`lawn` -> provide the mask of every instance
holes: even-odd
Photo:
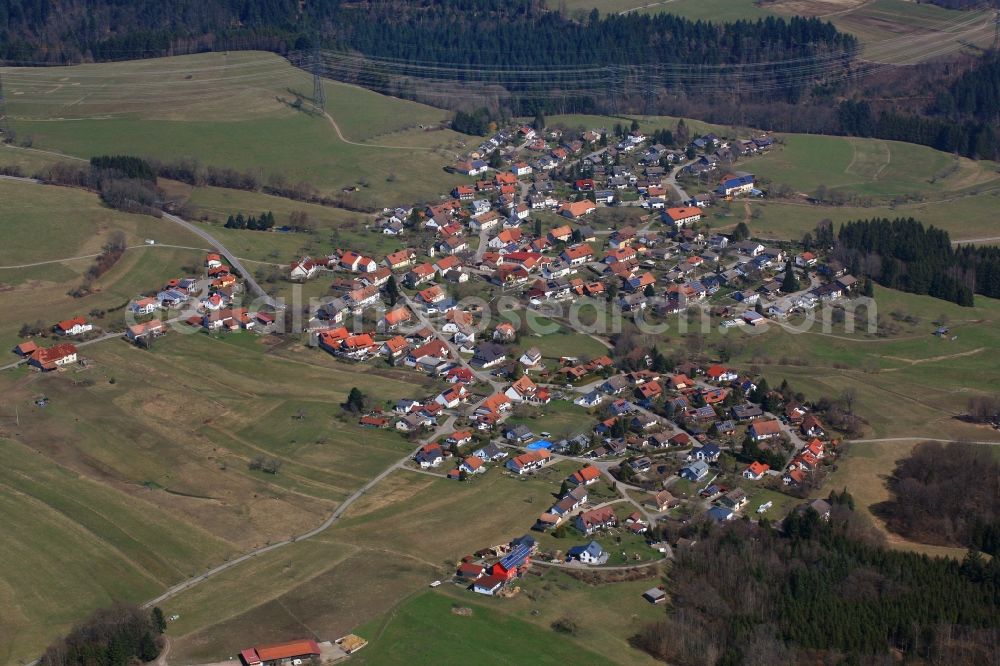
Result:
[[[342,141],[328,119],[292,108],[293,91],[311,90],[310,76],[272,53],[241,52],[204,54],[129,62],[40,69],[8,68],[4,75],[13,127],[23,137],[30,137],[34,146],[85,158],[98,154],[123,153],[162,158],[197,157],[205,164],[253,171],[265,178],[277,173],[293,181],[304,180],[331,194],[349,186],[361,187],[351,198],[365,205],[396,205],[434,196],[454,185],[456,179],[442,170],[468,138],[439,127],[447,112],[335,82],[326,82],[327,109],[346,139]]]
[[[526,410],[524,417],[516,412],[509,422],[516,424],[526,424],[537,436],[542,432],[550,432],[552,440],[572,437],[581,433],[585,434],[589,432],[591,425],[587,410],[566,400],[555,400],[546,405]]]
[[[361,664],[410,664],[414,662],[447,665],[528,663],[535,664],[606,664],[604,657],[582,648],[571,639],[504,612],[505,599],[480,599],[471,593],[464,599],[447,594],[429,591],[414,597],[395,609],[386,620],[370,623],[358,630],[360,634],[372,642],[351,660]],[[456,607],[470,610],[468,614],[455,613]]]

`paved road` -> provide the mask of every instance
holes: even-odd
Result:
[[[95,338],[80,342],[73,342],[76,346],[78,348],[84,347],[99,342],[110,339],[119,338],[123,335],[123,331],[112,331]],[[28,359],[23,359],[0,367],[0,371],[11,369],[28,362]]]
[[[188,221],[169,213],[164,212],[163,217],[185,228],[203,239],[228,260],[231,266],[240,273],[251,290],[270,307],[279,308],[279,303],[268,294],[257,282],[251,273],[244,267],[239,258],[232,253],[219,241],[206,231]],[[0,176],[0,179],[33,184],[44,184],[38,179],[9,176]]]
[[[455,361],[473,373],[479,380],[492,387],[495,392],[503,387],[504,383],[495,380],[488,372],[475,368],[460,354],[457,345],[450,341],[450,336],[442,333],[435,324],[425,313],[423,307],[407,295],[402,294],[403,299],[423,326],[431,329],[448,348]]]
[[[175,215],[164,212],[163,217],[181,226],[202,238],[207,242],[225,258],[236,271],[240,273],[251,290],[269,306],[277,308],[279,304],[258,283],[248,269],[244,267],[240,260],[213,236],[203,229]]]

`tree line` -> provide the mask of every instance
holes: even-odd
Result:
[[[697,541],[694,546],[677,551],[668,584],[671,603],[664,619],[645,628],[632,641],[657,658],[679,665],[799,663],[890,664],[897,650],[904,661],[917,660],[933,663],[988,663],[996,653],[1000,616],[1000,564],[995,558],[987,562],[973,552],[962,562],[885,549],[869,526],[853,510],[853,499],[845,492],[830,494],[832,509],[828,521],[811,508],[791,512],[779,531],[764,518],[758,526],[745,519],[722,527],[706,523],[685,527]]]
[[[1000,153],[1000,141],[995,128],[995,122],[982,121],[956,114],[948,114],[954,118],[927,117],[910,113],[883,111],[877,114],[870,103],[866,101],[846,100],[838,106],[838,117],[841,131],[847,135],[903,141],[927,146],[943,151],[978,159],[995,159]],[[1000,90],[1000,86],[994,84],[994,95]]]
[[[995,298],[1000,297],[1000,247],[992,246],[977,247],[971,245],[955,248],[952,244],[948,232],[931,226],[927,227],[913,218],[880,219],[850,221],[841,227],[837,236],[837,253],[847,259],[855,275],[865,273],[884,286],[911,293],[928,295],[966,306],[973,306],[973,293]]]
[[[244,216],[242,212],[238,212],[236,215],[230,214],[224,226],[231,229],[243,229],[265,231],[271,230],[275,225],[275,219],[274,214],[270,211],[261,213],[259,218],[251,214]]]

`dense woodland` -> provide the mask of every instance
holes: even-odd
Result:
[[[975,548],[995,556],[1000,556],[1000,461],[985,447],[963,443],[942,444],[926,441],[916,447],[911,456],[900,461],[889,481],[893,499],[875,506],[875,511],[886,520],[887,527],[909,539],[932,544]]]
[[[1000,246],[969,246],[953,247],[948,232],[931,226],[926,228],[914,218],[897,218],[893,220],[883,218],[850,222],[841,227],[837,237],[836,255],[847,263],[855,275],[865,274],[884,286],[915,294],[928,295],[966,306],[973,306],[973,294],[980,294],[994,298],[1000,297]]]
[[[721,527],[706,525],[693,547],[678,551],[670,577],[671,605],[664,620],[646,628],[634,638],[635,645],[670,663],[685,666],[716,664],[791,664],[795,663],[896,664],[892,651],[897,649],[908,658],[936,664],[991,664],[1000,646],[1000,561],[972,554],[963,562],[884,549],[863,519],[853,512],[849,494],[833,493],[831,519],[827,522],[811,509],[788,516],[781,532],[770,528],[765,518],[759,527],[745,520]]]
[[[852,78],[857,41],[823,20],[800,18],[741,21],[725,24],[694,21],[667,14],[587,15],[563,12],[541,0],[382,0],[370,3],[323,0],[303,4],[293,0],[131,0],[10,0],[0,4],[0,59],[22,64],[117,60],[214,50],[259,49],[282,53],[301,65],[318,37],[324,47],[340,53],[360,53],[372,59],[360,65],[328,66],[327,75],[385,92],[451,108],[478,108],[488,98],[510,115],[544,112],[653,112],[784,131],[852,134],[913,142],[972,157],[1000,158],[996,119],[1000,113],[1000,58],[985,59],[982,64],[926,65],[881,71],[874,80]],[[943,91],[923,106],[906,101],[928,89]]]
[[[162,642],[161,635],[167,626],[163,614],[159,608],[147,610],[134,605],[118,604],[112,607],[96,611],[78,625],[65,637],[51,644],[39,662],[40,666],[124,666],[140,662],[151,662],[159,656]]]

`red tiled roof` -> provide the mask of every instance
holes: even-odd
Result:
[[[320,651],[319,647],[315,640],[300,640],[284,643],[266,646],[260,646],[256,647],[256,652],[262,661],[272,661],[310,655],[319,655]]]
[[[32,359],[42,365],[50,364],[66,357],[77,353],[77,347],[70,343],[62,343],[49,348],[37,348],[32,354]]]

